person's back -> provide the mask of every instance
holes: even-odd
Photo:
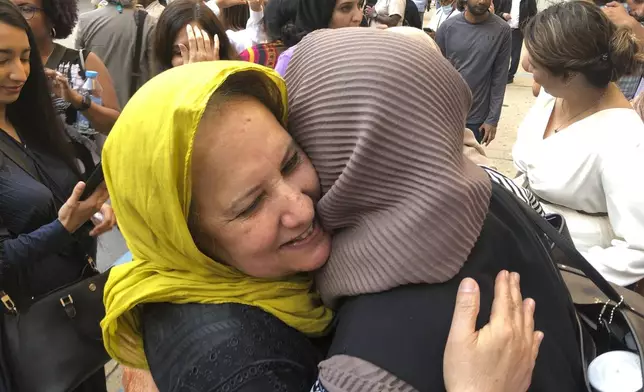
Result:
[[[85,48],[97,54],[103,61],[111,74],[120,104],[123,108],[129,99],[130,88],[132,73],[132,65],[134,54],[137,29],[135,18],[135,8],[129,7],[120,7],[110,2],[105,6],[81,15],[79,19],[76,43],[76,48]],[[148,16],[144,23],[140,59],[140,68],[139,87],[152,77],[154,73],[153,58],[151,46],[153,39],[155,20]]]

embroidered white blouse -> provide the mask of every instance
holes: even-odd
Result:
[[[512,153],[515,166],[525,175],[528,184],[536,195],[553,204],[543,204],[546,212],[558,212],[564,215],[576,247],[607,280],[620,285],[629,285],[644,278],[644,124],[634,110],[621,108],[604,110],[578,121],[548,138],[542,139],[555,103],[555,98],[542,91],[520,127]]]

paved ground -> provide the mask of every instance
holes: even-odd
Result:
[[[522,120],[534,101],[531,91],[532,78],[530,74],[520,72],[515,78],[515,83],[507,87],[501,119],[497,132],[496,138],[487,149],[487,154],[493,161],[500,171],[510,176],[514,175],[515,171],[512,164],[511,155],[511,149],[516,137],[516,131]],[[101,267],[105,268],[118,258],[126,249],[118,230],[102,237],[99,243],[99,249],[98,262]],[[121,370],[113,363],[106,365],[106,373],[108,377],[108,392],[118,392],[121,388]],[[79,0],[79,7],[82,13],[92,8],[89,0]],[[60,43],[73,48],[75,34]],[[430,19],[433,12],[426,13],[426,23]]]

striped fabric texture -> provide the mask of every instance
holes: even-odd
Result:
[[[285,76],[289,95],[289,131],[312,161],[320,177],[323,195],[317,206],[318,215],[324,227],[334,234],[330,259],[316,276],[316,283],[325,303],[331,307],[339,297],[384,291],[405,284],[443,282],[453,277],[464,264],[480,233],[488,208],[491,192],[491,181],[485,172],[462,155],[463,129],[471,101],[470,89],[458,73],[438,52],[410,37],[376,29],[344,28],[332,30],[320,30],[310,34],[298,45]]]

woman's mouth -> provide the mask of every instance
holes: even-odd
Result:
[[[3,89],[7,91],[8,93],[13,94],[19,94],[22,89],[24,85],[23,83],[23,85],[13,86],[3,86]]]
[[[314,219],[310,226],[301,234],[295,238],[283,244],[281,247],[296,248],[302,247],[307,245],[313,242],[322,232],[319,224]]]

